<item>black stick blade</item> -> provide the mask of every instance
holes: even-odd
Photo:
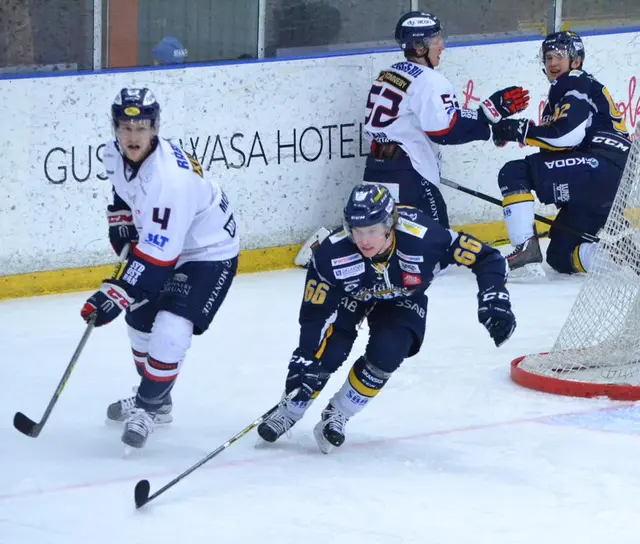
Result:
[[[41,427],[35,422],[29,418],[21,412],[17,412],[14,417],[13,423],[15,428],[20,432],[28,436],[36,438],[40,433]]]
[[[134,495],[135,500],[136,508],[140,508],[147,503],[149,496],[150,488],[150,484],[148,480],[144,479],[139,481],[135,486]]]

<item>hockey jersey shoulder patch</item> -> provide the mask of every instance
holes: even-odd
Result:
[[[396,230],[410,234],[419,238],[424,238],[428,228],[415,222],[414,222],[403,217],[399,217],[396,227]]]
[[[329,239],[333,245],[348,237],[346,231],[342,230],[330,236]]]
[[[409,79],[397,73],[389,71],[382,71],[376,80],[380,83],[386,83],[399,90],[405,93],[409,87],[411,83]]]

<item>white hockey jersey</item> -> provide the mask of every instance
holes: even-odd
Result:
[[[414,169],[425,179],[436,185],[440,183],[440,157],[439,146],[429,139],[429,135],[445,135],[455,123],[459,107],[453,86],[444,75],[428,67],[404,60],[392,65],[389,69],[382,71],[372,86],[368,98],[364,130],[367,138],[382,143],[394,142],[399,144],[408,156]]]
[[[124,160],[114,140],[106,145],[103,160],[106,172],[117,193],[132,210],[133,220],[139,236],[137,252],[141,252],[148,261],[163,266],[194,261],[220,261],[233,258],[239,254],[239,242],[232,206],[218,183],[208,178],[198,162],[187,154],[177,145],[160,137],[157,147],[142,163],[136,175],[131,179],[133,172],[131,168]]]

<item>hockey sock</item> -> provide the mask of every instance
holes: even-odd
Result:
[[[533,195],[529,192],[524,193],[522,192],[505,196],[502,203],[505,223],[510,240],[513,247],[519,245],[534,236],[534,200]]]
[[[373,397],[377,395],[388,380],[391,375],[391,372],[385,372],[371,363],[362,355],[354,364],[350,371],[347,379],[338,392],[334,395],[330,401],[332,405],[343,413],[348,419],[363,409]]]
[[[128,326],[128,334],[132,351],[133,358],[138,375],[142,377],[144,373],[145,363],[146,365],[149,343],[151,334],[150,333],[137,330],[130,326]]]
[[[330,377],[330,374],[321,374],[317,390],[316,390],[309,401],[298,401],[288,400],[286,403],[286,408],[292,418],[297,421],[301,419],[308,408],[318,396],[326,385]]]
[[[588,272],[590,268],[595,253],[598,245],[594,243],[588,243],[584,242],[577,246],[572,252],[572,265],[575,272],[582,273]]]
[[[164,400],[171,390],[178,375],[182,363],[191,344],[193,329],[193,325],[191,321],[166,311],[160,311],[156,316],[149,341],[149,347],[142,379],[137,394],[136,405],[148,411],[155,411],[163,404]]]

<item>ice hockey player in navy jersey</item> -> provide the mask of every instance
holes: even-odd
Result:
[[[585,50],[582,40],[574,31],[564,31],[547,35],[540,52],[545,74],[551,84],[540,127],[528,119],[507,119],[494,125],[493,136],[497,146],[509,141],[540,148],[540,152],[505,164],[500,171],[498,181],[503,197],[504,216],[510,240],[515,249],[507,258],[511,270],[523,269],[518,275],[541,275],[542,254],[534,228],[534,191],[541,202],[555,205],[560,209],[555,222],[579,231],[594,235],[604,226],[620,181],[631,145],[623,116],[607,88],[584,70]],[[571,274],[588,271],[596,246],[554,226],[550,232],[550,243],[546,252],[547,263],[558,272]]]
[[[360,323],[366,318],[369,326],[369,339],[365,353],[355,361],[344,384],[331,399],[313,432],[322,452],[327,453],[344,442],[346,422],[366,406],[379,392],[404,360],[417,354],[423,341],[427,312],[427,297],[425,293],[442,263],[467,266],[476,275],[478,286],[478,317],[498,347],[507,341],[515,329],[516,323],[505,284],[507,268],[505,259],[498,251],[471,236],[448,230],[416,208],[396,205],[387,187],[374,184],[361,184],[352,191],[344,209],[344,229],[334,231],[317,249],[307,273],[299,317],[300,329],[299,343],[290,360],[285,385],[285,395],[300,388],[292,400],[283,399],[275,413],[258,427],[258,433],[266,442],[274,442],[300,420],[311,403],[325,386],[329,378],[347,358],[355,341]]]
[[[406,59],[380,72],[371,87],[366,102],[364,134],[371,146],[363,174],[363,182],[381,183],[387,186],[398,204],[417,207],[445,227],[449,227],[448,211],[440,190],[440,145],[454,145],[489,140],[491,136],[490,125],[526,109],[529,103],[529,92],[521,87],[509,87],[498,91],[482,102],[479,109],[473,110],[460,107],[454,87],[443,73],[436,70],[445,47],[442,24],[436,15],[418,11],[412,11],[402,16],[396,24],[395,39]],[[303,246],[296,258],[296,263],[303,266],[310,260],[312,248],[329,233],[322,227]]]
[[[113,186],[113,203],[108,206],[109,238],[116,253],[120,254],[128,243],[132,248],[116,279],[104,281],[100,289],[88,298],[80,313],[86,321],[93,319],[98,327],[112,322],[124,309],[133,357],[140,379],[136,394],[113,403],[107,409],[107,419],[125,422],[122,441],[129,446],[142,448],[155,424],[170,423],[172,406],[171,391],[194,335],[206,332],[229,289],[237,269],[239,243],[231,204],[219,185],[206,177],[198,161],[175,144],[159,136],[160,106],[149,89],[125,88],[119,92],[111,108],[115,140],[108,143],[104,155],[105,170]]]

